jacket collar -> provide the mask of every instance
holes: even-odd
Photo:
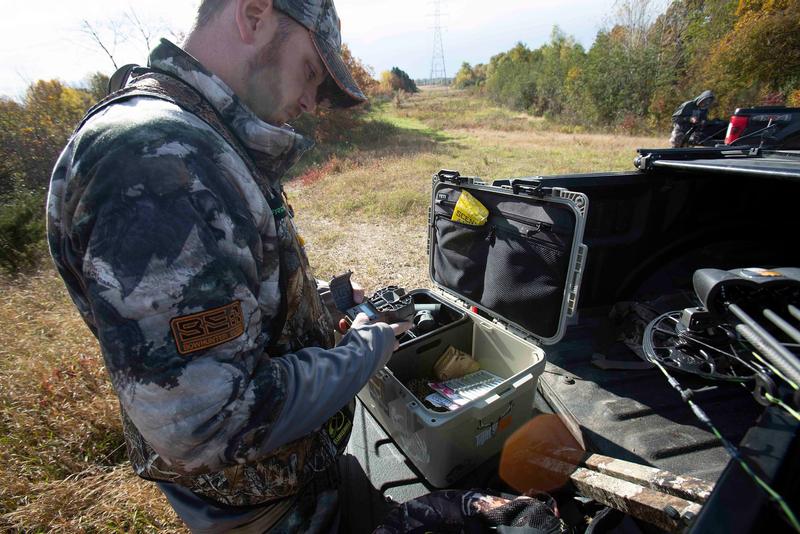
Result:
[[[242,141],[261,170],[274,185],[287,170],[299,160],[303,153],[313,146],[313,142],[297,133],[289,126],[277,127],[260,120],[247,106],[242,103],[227,84],[200,64],[198,60],[168,40],[161,39],[160,44],[150,53],[149,66],[164,71],[177,77],[190,85],[203,95],[218,111],[226,123]]]

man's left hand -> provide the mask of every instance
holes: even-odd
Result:
[[[351,285],[353,289],[353,301],[357,304],[361,304],[364,300],[365,294],[365,290],[361,285],[356,282],[351,281]]]
[[[351,285],[353,290],[352,297],[355,304],[359,304],[363,302],[365,297],[365,291],[363,287],[358,283],[351,280]],[[338,328],[340,333],[342,334],[346,333],[350,326],[344,318],[341,318],[338,323]]]

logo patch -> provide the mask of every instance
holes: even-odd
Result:
[[[327,425],[327,431],[334,443],[334,444],[338,446],[350,431],[352,426],[350,421],[340,409],[328,422]]]
[[[171,327],[179,354],[186,355],[197,351],[214,347],[241,336],[244,332],[244,319],[240,301],[237,301],[224,306],[185,316],[173,318],[170,322]]]

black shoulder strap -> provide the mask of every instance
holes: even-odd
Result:
[[[110,78],[107,87],[107,94],[113,93],[119,90],[125,86],[133,70],[139,66],[136,64],[126,64],[118,69]]]
[[[114,90],[89,110],[76,128],[76,132],[82,128],[88,120],[102,110],[116,103],[139,97],[160,99],[176,105],[201,119],[225,140],[237,153],[254,176],[261,176],[261,172],[245,148],[244,144],[226,124],[217,110],[202,94],[189,84],[171,74],[155,69],[130,64],[124,66],[116,71],[109,81],[109,90]],[[285,288],[285,273],[280,269],[281,302],[278,314],[274,320],[268,352],[276,347],[286,322],[288,305]],[[274,218],[277,231],[280,220],[286,216],[287,212],[281,193],[270,187],[265,193]]]
[[[204,96],[183,80],[163,71],[131,64],[118,69],[109,82],[109,89],[121,84],[119,88],[110,93],[89,110],[77,127],[76,131],[83,127],[88,120],[100,111],[114,104],[137,97],[155,98],[172,103],[193,114],[202,120],[227,141],[230,146],[235,150],[255,176],[261,176],[260,172],[241,141],[232,130],[225,125],[224,120],[216,109]],[[268,191],[271,196],[280,196],[275,191]],[[131,76],[134,76],[131,82],[127,83]]]

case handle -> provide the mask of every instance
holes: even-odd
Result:
[[[493,419],[489,423],[484,423],[484,419],[479,419],[478,424],[478,429],[482,429],[490,427],[497,423],[508,415],[512,410],[514,405],[514,401],[510,401],[507,406],[506,409],[500,416]]]
[[[539,198],[543,198],[550,192],[550,188],[544,188],[540,180],[526,180],[512,179],[509,183],[514,194],[525,194]]]
[[[448,181],[456,183],[462,183],[463,179],[458,171],[454,170],[441,169],[436,175],[439,180],[444,181]]]
[[[567,317],[573,317],[578,307],[578,301],[582,278],[588,252],[588,247],[582,244],[578,247],[577,252],[575,266],[572,278],[572,284],[568,296]]]

